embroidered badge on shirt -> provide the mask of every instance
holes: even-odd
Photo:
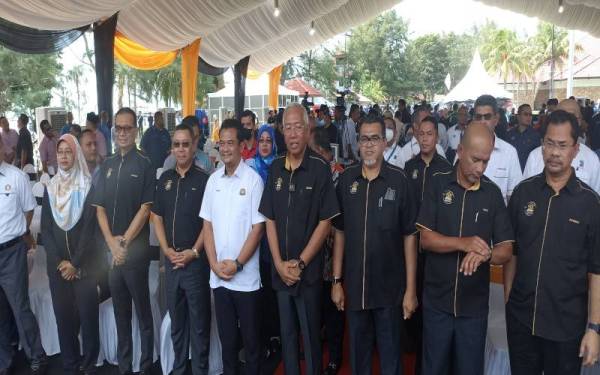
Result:
[[[454,199],[454,195],[452,191],[448,190],[446,190],[443,194],[443,202],[444,204],[449,205],[453,203]]]
[[[173,181],[171,180],[167,180],[165,184],[165,191],[169,191],[171,189]]]
[[[359,185],[357,181],[354,181],[351,186],[350,191],[351,194],[356,194],[358,189],[358,185]]]
[[[241,188],[239,192],[239,195],[243,196],[246,195],[246,191],[245,188]]]
[[[110,177],[112,173],[112,168],[108,168],[106,176],[106,178],[110,178]]]
[[[536,204],[534,201],[530,201],[529,203],[528,201],[526,208],[525,206],[525,211],[524,211],[526,216],[532,216],[534,213],[536,208]]]
[[[417,179],[418,177],[418,171],[416,168],[413,172],[412,177],[413,179]]]
[[[384,199],[384,200],[393,201],[395,200],[395,190],[390,188],[388,188],[385,194]]]
[[[281,190],[283,181],[281,177],[279,177],[276,182],[275,190],[278,191],[280,191]]]

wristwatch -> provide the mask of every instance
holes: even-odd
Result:
[[[191,249],[195,257],[195,258],[199,258],[199,253],[197,249],[195,248],[193,248]]]
[[[300,271],[304,271],[305,267],[306,269],[306,265],[305,263],[301,258],[298,263],[298,269],[299,267]]]
[[[123,248],[125,248],[127,245],[127,241],[123,236],[119,241],[119,246]]]
[[[341,284],[343,282],[343,278],[341,277],[333,277],[332,284],[333,285]]]
[[[236,258],[235,262],[237,269],[236,267],[236,272],[241,272],[243,269],[243,264],[241,264]]]
[[[587,329],[589,329],[593,331],[597,334],[600,335],[600,324],[596,323],[594,323],[588,322]]]

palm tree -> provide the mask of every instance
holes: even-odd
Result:
[[[481,49],[484,61],[485,68],[490,71],[500,72],[504,85],[504,89],[506,89],[507,82],[510,75],[514,77],[520,74],[523,63],[521,56],[523,56],[522,52],[524,48],[515,31],[504,29],[495,29],[490,32],[483,42]]]

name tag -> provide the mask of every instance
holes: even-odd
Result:
[[[137,178],[140,177],[136,174],[131,174],[131,177]]]
[[[569,218],[569,222],[576,224],[580,224],[581,223],[577,220],[572,218]]]

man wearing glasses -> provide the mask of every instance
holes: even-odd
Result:
[[[540,145],[540,134],[532,128],[532,110],[530,104],[522,104],[518,109],[516,118],[518,122],[517,126],[509,130],[507,134],[507,141],[514,146],[517,152],[522,171],[525,167],[530,152]]]
[[[496,99],[490,95],[482,95],[475,101],[474,108],[473,124],[479,123],[486,126],[494,135],[493,149],[489,161],[485,170],[485,175],[499,187],[506,203],[515,187],[522,179],[522,172],[517,152],[514,147],[499,137],[495,136],[494,132],[499,119],[498,107]]]
[[[209,266],[204,248],[202,219],[198,216],[209,175],[194,164],[194,132],[186,125],[180,124],[175,129],[172,144],[172,153],[176,160],[176,167],[163,172],[157,185],[155,201],[152,207],[154,228],[161,248],[165,256],[165,263],[167,294],[167,304],[171,320],[171,335],[175,357],[172,373],[176,375],[191,373],[195,375],[208,373],[208,362],[211,312],[211,300],[209,284]],[[192,352],[190,372],[188,364],[190,347]]]
[[[579,150],[576,154],[571,163],[577,177],[583,182],[589,185],[596,193],[600,193],[600,161],[597,156],[589,147],[582,143],[579,143]],[[523,174],[526,179],[542,172],[544,165],[541,146],[533,150],[529,156]],[[576,118],[579,124],[581,124],[582,118],[580,107],[576,101],[571,99],[567,99],[560,102],[557,108],[573,114]]]
[[[385,136],[385,126],[382,118],[370,115],[361,123],[359,131],[359,144],[362,162],[347,168],[341,176],[337,188],[337,194],[342,214],[334,218],[335,234],[333,264],[332,299],[339,310],[347,310],[350,338],[350,355],[353,374],[372,374],[372,361],[373,343],[377,344],[382,374],[401,374],[401,336],[403,320],[409,319],[417,307],[416,280],[417,255],[415,234],[416,200],[407,178],[402,170],[383,161],[383,153],[386,145]],[[346,301],[342,284],[346,287]]]
[[[127,107],[119,109],[115,117],[115,126],[116,140],[119,151],[102,164],[94,204],[97,208],[98,222],[107,246],[112,256],[112,264],[109,275],[109,285],[113,301],[118,339],[118,359],[120,372],[124,374],[132,372],[132,298],[135,305],[140,330],[141,348],[140,373],[148,373],[152,364],[153,356],[153,323],[149,298],[148,277],[150,256],[149,249],[149,232],[148,219],[154,196],[156,174],[150,160],[137,149],[135,142],[137,133],[135,112]]]
[[[598,361],[600,346],[600,199],[590,187],[577,178],[571,164],[580,147],[578,140],[579,127],[576,117],[562,110],[556,110],[550,114],[542,146],[544,166],[543,172],[522,182],[512,195],[508,209],[515,233],[516,242],[511,260],[505,267],[506,322],[512,375],[547,374],[575,375],[580,373],[581,365],[592,366]]]
[[[323,256],[319,254],[325,239],[331,230],[331,219],[339,214],[337,201],[329,164],[310,150],[307,146],[309,134],[307,113],[303,106],[295,102],[287,107],[283,116],[283,131],[288,154],[273,161],[258,211],[266,217],[267,236],[273,260],[272,284],[277,293],[280,316],[282,347],[282,356],[286,375],[300,375],[298,332],[299,325],[304,343],[304,353],[306,365],[305,375],[320,375],[322,371],[321,363],[322,357],[320,336],[323,265]]]

